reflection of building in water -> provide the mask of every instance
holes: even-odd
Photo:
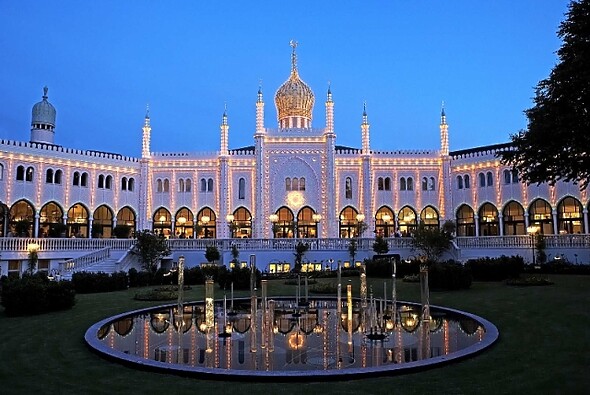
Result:
[[[456,220],[458,236],[497,236],[526,235],[528,226],[536,226],[541,234],[588,234],[588,195],[576,185],[563,182],[526,186],[511,169],[500,164],[497,153],[510,148],[509,143],[454,151],[449,150],[449,125],[443,108],[437,132],[432,134],[432,140],[440,141],[437,149],[425,149],[399,150],[394,146],[384,152],[371,148],[371,132],[374,138],[397,132],[393,124],[371,131],[367,109],[359,112],[359,148],[337,145],[333,94],[329,86],[324,96],[325,118],[323,126],[311,127],[316,95],[300,76],[294,47],[289,76],[275,93],[276,125],[265,125],[266,102],[261,88],[256,95],[252,146],[231,148],[229,115],[223,111],[220,127],[220,145],[217,152],[159,152],[151,144],[151,120],[148,112],[143,121],[140,157],[59,146],[56,110],[49,101],[46,88],[40,102],[33,106],[30,141],[0,140],[0,236],[104,238],[129,236],[133,230],[150,229],[169,238],[347,238],[360,236],[366,223],[365,236],[380,235],[387,237],[411,235],[419,223],[438,228],[445,219]]]

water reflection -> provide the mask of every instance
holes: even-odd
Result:
[[[187,367],[233,370],[281,371],[340,370],[355,368],[366,368],[406,363],[454,353],[482,341],[486,332],[481,324],[466,316],[432,308],[428,317],[422,317],[420,306],[398,303],[395,314],[388,305],[371,304],[364,310],[360,301],[354,301],[350,310],[345,302],[339,314],[336,300],[319,299],[310,301],[309,305],[300,307],[295,300],[281,299],[264,302],[259,300],[256,306],[251,306],[249,299],[240,301],[235,311],[225,311],[223,302],[213,303],[213,320],[208,316],[211,307],[200,304],[185,305],[180,313],[177,306],[161,308],[145,313],[126,317],[102,326],[96,333],[97,339],[114,352],[129,354],[139,359],[152,360],[166,365],[177,364]]]

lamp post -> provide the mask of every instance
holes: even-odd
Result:
[[[278,221],[279,218],[277,214],[271,214],[269,217],[269,219],[271,223],[271,227],[273,234],[273,238],[276,238],[276,225]]]
[[[229,214],[226,216],[226,220],[228,224],[228,228],[230,232],[230,237],[233,238],[235,237],[234,232],[234,228],[233,224],[234,218],[235,218],[233,214]]]
[[[363,222],[365,218],[365,215],[361,213],[360,213],[356,215],[357,225],[357,237],[362,237],[362,234],[364,230],[363,227]]]
[[[321,220],[322,217],[321,214],[315,213],[312,215],[312,219],[315,223],[315,228],[316,226],[315,233],[315,237],[317,238],[319,237],[318,224]]]
[[[531,236],[532,254],[532,262],[534,268],[536,265],[535,242],[535,238],[536,234],[539,230],[539,227],[534,225],[532,226],[527,227],[527,233]]]

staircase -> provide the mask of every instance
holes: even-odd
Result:
[[[117,263],[119,259],[113,258],[108,258],[101,261],[91,266],[84,268],[79,271],[90,272],[95,272],[93,273],[101,272],[110,274],[120,270],[120,265]]]

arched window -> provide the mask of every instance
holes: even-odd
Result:
[[[464,185],[465,189],[469,189],[470,187],[470,179],[469,175],[465,175],[464,178]]]
[[[98,176],[98,188],[99,188],[103,189],[104,187],[104,174],[103,176],[102,174]]]
[[[27,200],[19,200],[12,205],[9,212],[9,231],[12,235],[20,237],[32,237],[35,233],[34,224],[35,226],[34,215],[34,210],[32,205]]]
[[[487,186],[492,186],[493,184],[493,176],[491,172],[487,172],[486,177],[487,182]]]
[[[164,193],[168,193],[170,190],[170,185],[169,178],[168,180],[167,178],[163,180],[163,191]]]
[[[275,213],[278,217],[276,222],[273,225],[273,230],[274,238],[294,238],[295,230],[294,215],[292,211],[287,207],[283,206]]]
[[[157,234],[167,238],[171,237],[172,229],[171,213],[164,207],[160,207],[155,213],[153,217],[153,231]]]
[[[192,182],[190,178],[186,178],[188,179],[185,179],[185,192],[191,192],[192,186]]]
[[[214,211],[207,207],[204,207],[197,215],[197,220],[199,227],[200,232],[197,236],[200,238],[216,238],[216,215]]]
[[[457,236],[475,236],[475,223],[474,212],[472,208],[465,204],[460,206],[457,212],[456,222],[457,224]]]
[[[57,184],[61,184],[62,182],[62,174],[63,174],[62,170],[56,170],[54,177],[54,183]]]
[[[345,198],[348,199],[352,199],[352,181],[350,177],[347,177],[345,180]]]
[[[375,216],[375,233],[377,236],[388,237],[392,237],[395,232],[395,220],[393,212],[390,208],[386,206],[382,206],[377,212]]]
[[[180,178],[178,181],[178,192],[182,192],[181,193],[185,191],[184,183],[184,179]]]
[[[504,183],[505,184],[511,184],[512,182],[512,176],[510,170],[506,169],[503,171]]]
[[[87,172],[83,172],[81,175],[81,184],[79,184],[83,187],[87,187],[88,185],[88,174]]]
[[[24,177],[25,171],[25,170],[24,166],[20,165],[17,167],[16,176],[16,180],[19,181],[24,181],[25,175]]]
[[[434,177],[430,177],[429,179],[428,186],[428,190],[430,191],[434,191],[435,189],[435,179]]]
[[[456,177],[457,181],[457,188],[459,189],[463,189],[463,177],[459,175],[459,176]]]
[[[428,181],[427,177],[423,177],[422,179],[421,186],[422,191],[427,191],[428,189]]]
[[[80,173],[77,171],[75,171],[73,175],[73,179],[72,184],[75,186],[79,186],[80,184]]]
[[[406,178],[402,177],[400,179],[400,191],[404,191],[407,190]]]
[[[53,169],[47,169],[46,172],[46,180],[45,182],[50,184],[53,183],[54,179],[54,174]]]
[[[207,183],[205,179],[203,177],[200,181],[200,191],[202,192],[206,192],[207,190]]]
[[[111,175],[107,175],[105,181],[105,188],[108,189],[112,189],[112,177]]]
[[[211,178],[209,178],[207,184],[207,191],[209,192],[213,192],[213,179]]]
[[[435,208],[431,206],[426,206],[422,211],[420,215],[420,220],[424,227],[429,228],[437,228],[440,226],[439,215]]]
[[[297,238],[318,238],[317,223],[313,217],[316,212],[312,208],[308,207],[302,207],[297,216]]]
[[[296,177],[292,179],[292,190],[294,191],[298,191],[299,189],[299,181]]]
[[[479,180],[479,187],[481,188],[485,187],[486,184],[485,175],[484,173],[480,173],[478,174]]]
[[[412,177],[408,177],[407,180],[407,190],[409,191],[413,191],[414,189],[413,183],[413,179]]]
[[[511,173],[512,173],[512,183],[518,183],[519,181],[518,171],[517,169],[513,169]]]
[[[360,236],[359,234],[359,230],[358,211],[352,207],[348,206],[342,210],[339,217],[340,221],[339,226],[339,234],[340,238],[352,238]]]
[[[244,178],[240,178],[238,184],[238,199],[245,199],[245,180]]]
[[[526,233],[524,213],[524,209],[521,204],[515,201],[510,201],[505,207],[503,211],[503,221],[504,235],[525,235]]]
[[[529,225],[539,227],[539,234],[554,234],[553,226],[553,222],[552,209],[550,204],[546,201],[542,199],[536,199],[531,205],[529,209]]]
[[[176,213],[175,218],[175,237],[180,238],[193,238],[194,221],[194,217],[192,212],[187,207],[183,207]]]
[[[128,184],[127,179],[126,177],[122,177],[121,182],[121,190],[125,191],[126,189],[127,191]]]
[[[292,190],[291,179],[292,178],[288,177],[285,180],[285,187],[286,191],[290,191]]]
[[[382,191],[383,189],[384,191],[384,181],[382,177],[379,177],[378,180],[378,190]]]
[[[4,164],[2,163],[0,163],[0,180],[1,180],[5,179],[3,178],[4,172]]]
[[[113,212],[109,207],[105,205],[101,205],[95,210],[93,214],[92,233],[92,238],[111,238],[113,234]]]
[[[250,211],[243,207],[239,207],[233,214],[234,218],[232,228],[231,226],[232,234],[232,238],[250,238],[252,235],[252,217]]]
[[[120,209],[117,215],[117,227],[126,226],[128,231],[127,234],[117,235],[117,237],[127,238],[131,236],[135,233],[136,227],[136,216],[134,212],[131,208],[127,207],[122,207],[124,208]],[[131,182],[133,180],[132,178],[128,180]]]
[[[26,171],[26,173],[25,180],[28,182],[32,182],[33,180],[34,172],[34,168],[32,167],[28,167]]]
[[[398,229],[404,237],[411,236],[414,232],[416,228],[417,224],[417,218],[416,213],[410,206],[404,206],[400,211],[398,215]]]
[[[68,211],[67,216],[67,237],[75,237],[88,238],[89,234],[89,213],[86,207],[81,204],[77,203],[71,207]]]
[[[299,190],[301,191],[305,191],[305,178],[303,177],[302,176],[299,180]]]
[[[481,207],[479,211],[479,236],[495,236],[499,235],[499,226],[498,211],[496,207],[490,203],[484,203]]]
[[[39,222],[40,226],[39,237],[58,237],[62,236],[63,228],[63,211],[59,205],[53,202],[49,202],[42,207],[40,214]]]
[[[572,197],[566,197],[557,205],[558,230],[560,234],[579,234],[584,233],[583,210],[582,204],[576,199]]]
[[[161,179],[157,179],[156,182],[156,192],[159,193],[163,192],[163,186],[162,181]]]
[[[391,179],[390,177],[386,177],[384,181],[384,187],[386,191],[391,191]]]

